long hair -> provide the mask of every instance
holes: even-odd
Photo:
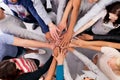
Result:
[[[120,25],[120,2],[116,2],[111,4],[107,6],[106,7],[107,13],[104,19],[104,23],[108,23],[110,21],[109,17],[109,13],[112,13],[117,15],[118,17],[118,19],[114,22],[113,23],[113,24],[116,28],[118,25],[119,23]]]
[[[19,74],[20,72],[21,71],[17,69],[15,63],[13,62],[8,61],[10,60],[5,60],[1,62],[0,63],[0,79],[5,80],[15,80]]]

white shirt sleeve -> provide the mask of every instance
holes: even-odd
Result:
[[[99,76],[99,78],[102,78],[99,80],[108,80],[108,79],[101,71],[93,62],[84,55],[81,53],[75,50],[73,52],[84,64],[88,67],[90,71],[94,72],[95,74]]]
[[[92,20],[96,22],[97,21],[101,18],[104,18],[104,15],[106,15],[106,10],[104,10],[101,12],[92,19]]]
[[[42,19],[45,23],[47,26],[51,21],[52,23],[52,21],[49,16],[44,7],[41,1],[42,0],[32,0],[34,4],[33,5],[36,10],[38,14]]]
[[[106,7],[104,6],[106,6],[111,3],[112,3],[113,0],[101,0],[93,6],[83,17],[79,19],[74,29],[74,32],[78,31],[77,30],[88,22],[96,15],[102,10]]]
[[[114,48],[108,47],[102,47],[101,50],[102,53],[108,56],[120,56],[120,52]]]

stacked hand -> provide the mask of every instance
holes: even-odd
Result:
[[[59,28],[54,24],[52,23],[49,24],[49,29],[51,36],[54,40],[59,40],[59,34],[57,33],[61,33],[60,32]]]
[[[58,27],[60,31],[59,35],[60,34],[62,34],[63,30],[67,31],[67,23],[65,22],[60,22],[58,25]]]
[[[66,49],[62,49],[58,47],[55,48],[56,53],[58,53],[58,56],[56,56],[56,54],[53,55],[56,60],[58,63],[58,65],[62,65],[64,61],[64,59],[66,55]]]

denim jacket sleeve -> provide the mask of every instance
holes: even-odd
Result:
[[[49,29],[47,25],[45,23],[41,18],[36,10],[33,5],[33,2],[31,0],[27,1],[27,2],[26,6],[33,16],[35,17],[42,29],[42,32],[45,33],[49,31]],[[39,5],[40,5],[40,4],[39,3]]]

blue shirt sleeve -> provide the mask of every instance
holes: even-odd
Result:
[[[5,33],[0,33],[0,42],[3,43],[12,45],[14,41],[14,36],[13,35],[3,34]]]
[[[25,3],[27,3],[26,6],[28,9],[38,22],[42,29],[42,32],[45,33],[49,31],[49,28],[48,27],[41,18],[38,14],[36,10],[33,5],[33,2],[30,0],[29,0]]]
[[[57,65],[56,72],[56,80],[64,80],[64,76],[63,65]]]

